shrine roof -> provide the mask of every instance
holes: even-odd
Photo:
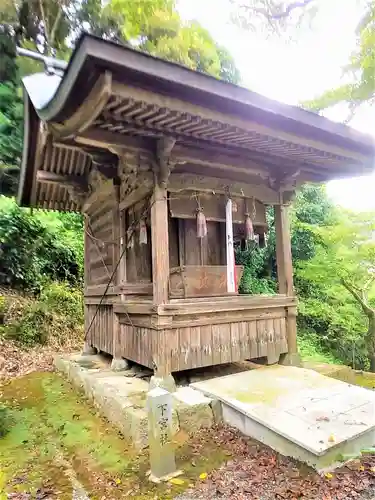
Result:
[[[372,137],[298,107],[283,104],[246,89],[146,54],[132,48],[84,34],[77,44],[63,76],[42,74],[32,75],[24,79],[25,115],[24,150],[19,189],[20,204],[75,211],[77,207],[62,182],[51,187],[46,175],[37,176],[39,171],[57,174],[72,179],[86,176],[95,161],[93,153],[107,154],[115,148],[139,141],[145,148],[160,137],[173,137],[180,148],[191,148],[202,173],[202,163],[199,159],[199,151],[205,156],[223,153],[221,161],[230,167],[241,161],[245,165],[256,165],[268,172],[302,172],[303,180],[323,182],[334,178],[360,175],[373,172],[375,145]],[[188,164],[194,169],[194,157]]]

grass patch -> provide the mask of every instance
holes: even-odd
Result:
[[[109,498],[114,499],[131,496],[140,500],[157,498],[166,500],[172,498],[196,481],[199,475],[219,466],[228,459],[229,453],[215,442],[211,431],[206,431],[191,441],[181,433],[176,438],[176,453],[178,466],[184,471],[184,485],[167,484],[156,486],[146,481],[146,473],[149,467],[147,453],[138,454],[122,436],[116,432],[108,422],[98,416],[95,409],[81,399],[61,377],[54,373],[34,373],[15,379],[2,388],[1,401],[11,409],[12,425],[8,433],[0,441],[0,468],[3,494],[26,492],[33,494],[38,490],[54,490],[49,498],[72,499],[71,485],[66,464],[70,464],[80,481],[85,487],[91,499]]]

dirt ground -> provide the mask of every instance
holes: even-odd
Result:
[[[47,348],[24,352],[14,344],[0,344],[0,381],[0,402],[9,408],[10,432],[0,440],[0,500],[72,499],[74,480],[79,481],[90,499],[107,500],[122,498],[135,498],[141,500],[217,500],[257,500],[297,499],[316,500],[375,500],[375,455],[367,455],[326,476],[320,476],[307,467],[282,456],[225,426],[195,432],[193,437],[181,434],[176,437],[177,465],[184,471],[178,482],[157,486],[151,485],[147,479],[148,460],[147,453],[137,454],[127,442],[87,403],[58,375],[52,372],[52,351]]]
[[[298,499],[315,500],[345,500],[349,499],[366,500],[375,499],[375,455],[370,455],[354,461],[342,468],[324,476],[319,475],[309,468],[277,454],[271,450],[241,435],[232,429],[223,427],[216,430],[213,437],[216,442],[223,442],[230,449],[234,459],[230,460],[220,468],[211,472],[205,481],[201,481],[192,489],[179,496],[177,500],[217,500],[248,500]]]

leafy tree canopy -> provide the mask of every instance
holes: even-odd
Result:
[[[239,83],[239,72],[232,58],[227,50],[216,43],[208,32],[196,22],[186,23],[179,17],[174,0],[111,0],[102,6],[101,0],[6,0],[0,14],[0,107],[0,192],[7,194],[15,194],[22,152],[22,101],[18,87],[21,76],[43,70],[43,64],[27,58],[16,58],[15,44],[47,54],[67,59],[78,36],[85,30],[101,37],[134,46],[153,55],[177,62],[197,71],[201,71],[234,83]]]
[[[317,111],[325,109],[340,103],[347,103],[349,111],[347,121],[353,117],[358,107],[365,103],[373,105],[375,96],[375,1],[371,0],[368,4],[357,28],[357,46],[351,55],[348,63],[344,70],[345,83],[336,88],[328,90],[324,93],[311,101],[301,103],[307,108]]]

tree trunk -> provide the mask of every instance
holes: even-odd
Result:
[[[369,325],[367,334],[366,339],[366,345],[368,352],[368,357],[370,364],[370,372],[371,372],[375,373],[375,310],[373,310],[371,316],[369,313],[368,317],[369,321]]]
[[[343,285],[353,296],[361,306],[364,313],[368,319],[368,329],[367,333],[365,337],[365,343],[367,351],[367,355],[370,363],[370,372],[375,373],[375,309],[374,309],[368,305],[366,290],[366,286],[361,290],[356,289],[351,284],[344,280],[341,281]]]

